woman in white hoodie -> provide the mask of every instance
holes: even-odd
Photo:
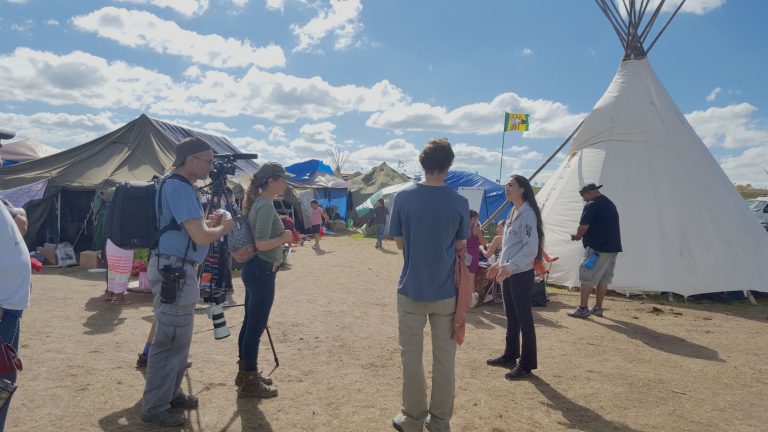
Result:
[[[512,370],[504,376],[508,379],[519,379],[528,376],[537,366],[536,338],[532,311],[531,294],[534,277],[533,263],[542,260],[544,235],[541,215],[531,185],[525,177],[513,174],[505,187],[506,199],[514,204],[514,208],[508,215],[503,234],[501,255],[497,263],[488,269],[488,278],[495,277],[497,281],[502,283],[503,298],[507,320],[506,346],[503,354],[496,358],[488,360],[487,364],[494,366],[508,367]],[[519,346],[522,333],[522,350]]]

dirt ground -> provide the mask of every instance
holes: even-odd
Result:
[[[577,304],[577,293],[551,289],[549,307],[535,309],[540,367],[529,381],[511,382],[504,380],[505,370],[486,366],[485,360],[502,353],[506,322],[501,305],[484,305],[471,311],[465,341],[457,353],[457,385],[453,428],[457,431],[763,431],[768,426],[768,307],[763,300],[759,306],[659,302],[614,296],[606,300],[606,317],[577,320],[564,314]],[[236,371],[236,336],[243,313],[242,308],[227,309],[226,317],[234,337],[214,341],[210,323],[203,311],[197,315],[189,371],[183,387],[200,398],[200,409],[189,412],[188,431],[388,431],[400,404],[401,378],[396,326],[395,285],[402,261],[392,242],[385,242],[385,251],[374,250],[374,239],[324,238],[320,254],[301,246],[290,256],[291,268],[280,272],[270,327],[281,366],[272,373],[281,395],[266,401],[238,400],[233,382]],[[24,364],[8,419],[8,431],[155,431],[140,421],[143,374],[133,366],[149,330],[152,311],[149,294],[129,294],[131,304],[121,307],[103,301],[104,276],[75,269],[47,269],[43,275],[34,275],[32,304],[22,321],[21,352]],[[260,355],[260,368],[271,371],[275,365],[265,336]],[[235,300],[243,300],[243,286],[238,274],[235,280]],[[425,362],[429,365],[431,356],[426,342]]]

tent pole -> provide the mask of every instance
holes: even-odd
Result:
[[[61,192],[60,189],[57,195],[57,233],[56,242],[60,244],[61,238]]]
[[[564,147],[573,137],[578,131],[585,121],[587,119],[583,120],[566,139],[552,154],[528,179],[530,181],[534,179],[543,169]],[[509,203],[509,201],[506,201],[481,225],[481,229],[484,229],[493,221],[505,210]],[[499,179],[501,181],[501,175]]]

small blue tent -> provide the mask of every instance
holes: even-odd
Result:
[[[346,220],[349,203],[349,193],[351,186],[348,182],[333,176],[333,169],[319,160],[312,159],[284,167],[287,172],[294,175],[289,181],[290,185],[296,189],[303,206],[305,218],[310,214],[308,199],[316,199],[321,207],[326,208],[332,207],[336,209],[339,217]],[[311,191],[311,197],[307,197],[307,191]]]
[[[479,209],[473,209],[479,212],[479,221],[483,223],[502,205],[506,202],[504,187],[486,178],[476,174],[464,171],[450,171],[445,179],[445,183],[453,189],[458,191],[460,187],[479,188],[484,189],[483,198]],[[498,215],[495,221],[497,222],[505,219],[510,209],[506,209],[505,211]]]

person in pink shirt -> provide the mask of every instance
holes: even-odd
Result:
[[[323,222],[328,223],[329,219],[327,215],[324,210],[320,207],[317,200],[311,200],[311,212],[310,219],[311,229],[310,233],[314,235],[315,243],[313,247],[319,250],[321,245],[319,243],[320,239],[320,232]]]

